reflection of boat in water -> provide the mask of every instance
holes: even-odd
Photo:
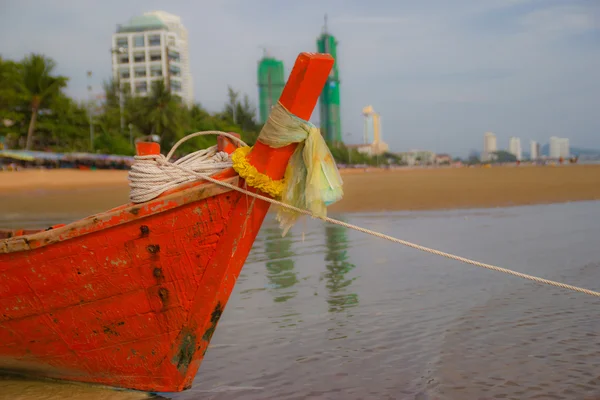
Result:
[[[357,293],[348,293],[349,287],[356,278],[347,278],[345,275],[355,268],[354,264],[350,263],[347,251],[349,247],[346,228],[341,226],[332,225],[325,226],[327,252],[325,257],[326,265],[326,270],[324,277],[327,281],[326,286],[329,292],[327,300],[330,312],[338,312],[357,305],[359,301]]]
[[[69,224],[37,232],[7,232],[8,238],[0,240],[0,368],[32,375],[158,392],[180,391],[190,387],[232,290],[271,203],[258,199],[249,200],[244,194],[216,184],[197,180],[174,187],[149,201],[128,204]],[[330,55],[303,53],[299,57],[281,96],[279,110],[306,121],[311,115],[334,61]],[[282,178],[296,144],[275,148],[258,141],[245,160],[259,172],[274,180]],[[245,183],[232,168],[226,168],[211,178],[243,188]],[[157,158],[160,150],[157,143],[138,143],[138,155]],[[236,148],[232,143],[221,140],[219,150],[230,153]],[[277,132],[269,122],[262,128]]]
[[[274,302],[284,302],[292,298],[297,294],[296,290],[291,289],[298,281],[297,275],[294,269],[294,265],[291,234],[290,232],[284,237],[282,237],[279,229],[271,228],[266,228],[265,249],[265,253],[269,259],[266,263],[267,275],[270,285],[274,290],[275,295]]]

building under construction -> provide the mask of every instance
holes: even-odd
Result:
[[[330,35],[327,30],[327,18],[325,15],[325,22],[322,33],[317,40],[317,49],[319,53],[328,53],[334,58],[335,62],[325,86],[319,99],[320,109],[320,130],[326,141],[333,143],[337,143],[342,142],[342,137],[340,111],[339,79],[337,57],[337,42],[334,36]]]
[[[258,68],[259,103],[260,117],[261,123],[265,123],[269,116],[271,109],[278,101],[285,85],[284,66],[282,61],[270,57],[265,53],[264,57],[259,61]]]

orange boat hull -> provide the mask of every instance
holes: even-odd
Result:
[[[57,378],[98,383],[150,391],[179,391],[191,385],[231,290],[257,233],[252,227],[259,226],[264,215],[250,214],[246,231],[228,224],[234,213],[239,212],[242,195],[236,192],[227,192],[211,185],[206,191],[218,192],[213,196],[171,208],[165,204],[161,212],[146,216],[164,200],[151,203],[140,209],[129,207],[111,215],[109,219],[122,218],[123,224],[25,252],[8,253],[0,256],[0,367]],[[217,252],[231,254],[229,263],[216,265],[210,262]],[[232,238],[238,242],[239,251],[226,245]]]
[[[36,233],[20,232],[18,236],[0,241],[0,369],[53,378],[95,383],[154,392],[180,391],[190,387],[248,254],[269,208],[269,203],[211,183],[198,182],[181,186],[143,204],[129,204],[67,225]],[[291,113],[308,120],[333,63],[330,56],[303,53],[298,59],[280,101]],[[257,141],[249,157],[256,168],[274,179],[281,179],[295,144],[275,150]],[[214,177],[245,188],[244,181],[231,168]]]

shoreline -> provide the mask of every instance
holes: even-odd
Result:
[[[344,184],[344,198],[327,209],[333,213],[412,211],[490,208],[600,200],[600,165],[583,165],[513,167],[509,166],[486,168],[420,168],[387,170],[379,169],[356,169],[340,170]],[[110,170],[83,171],[66,170],[27,170],[0,174],[0,214],[47,215],[66,213],[90,215],[127,203],[129,191],[127,176],[128,171]]]

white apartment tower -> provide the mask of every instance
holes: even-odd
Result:
[[[553,159],[557,159],[561,157],[564,159],[569,158],[570,154],[569,138],[560,138],[554,136],[550,138],[549,149],[549,157]]]
[[[493,160],[494,154],[497,150],[497,142],[496,135],[491,132],[486,132],[484,135],[484,143],[482,155],[482,161],[486,162]]]
[[[533,160],[537,160],[540,156],[540,145],[538,142],[531,140],[530,143],[530,159]]]
[[[560,153],[561,157],[565,158],[565,159],[570,157],[571,156],[570,152],[570,148],[569,139],[567,138],[562,138],[560,148]]]
[[[511,137],[509,140],[509,153],[513,154],[519,162],[521,160],[522,156],[522,151],[521,147],[520,138],[515,137]]]
[[[163,11],[153,11],[131,18],[128,23],[117,26],[117,30],[112,39],[112,59],[113,77],[119,80],[123,89],[134,95],[145,95],[151,90],[152,82],[157,80],[164,79],[167,86],[175,94],[181,97],[186,104],[190,105],[194,103],[193,84],[191,76],[188,43],[188,34],[179,17]]]

